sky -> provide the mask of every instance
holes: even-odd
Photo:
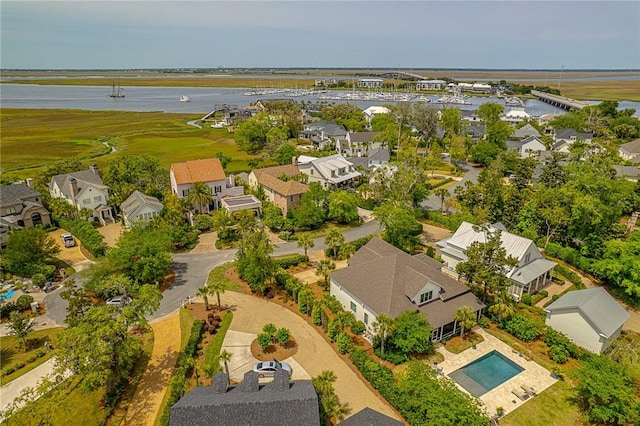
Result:
[[[14,1],[0,0],[0,67],[7,69],[137,69],[160,68],[277,68],[298,67],[321,68],[407,68],[574,69],[640,69],[640,1],[373,1],[177,1]]]

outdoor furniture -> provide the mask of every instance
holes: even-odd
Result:
[[[532,396],[536,396],[537,394],[533,388],[529,386],[525,385],[521,385],[521,388],[528,394]]]
[[[511,392],[521,400],[524,401],[528,398],[529,395],[525,392],[522,390],[515,388],[517,389],[513,389]]]

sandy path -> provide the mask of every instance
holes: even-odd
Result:
[[[348,402],[351,409],[350,415],[354,414],[364,408],[369,407],[396,419],[401,420],[388,404],[380,399],[375,393],[371,391],[338,355],[317,331],[300,317],[281,306],[237,292],[226,292],[222,297],[222,303],[231,306],[234,312],[233,320],[230,329],[237,331],[258,334],[266,323],[273,323],[278,327],[288,327],[298,343],[298,351],[292,358],[300,364],[311,377],[317,376],[324,370],[333,370],[338,379],[334,384],[336,393],[342,402]]]
[[[178,311],[151,324],[154,334],[154,343],[151,358],[143,375],[128,410],[124,421],[124,425],[153,425],[162,401],[167,390],[172,371],[175,365],[180,348],[180,328]]]

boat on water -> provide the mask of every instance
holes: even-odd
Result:
[[[449,95],[445,95],[435,101],[436,103],[445,104],[470,105],[471,103],[465,96]]]
[[[184,95],[180,97],[179,101],[182,102],[190,102],[190,98],[186,96],[185,97]]]
[[[109,96],[112,98],[123,98],[125,97],[124,93],[122,93],[123,90],[118,82],[117,86],[115,80],[112,84],[112,92]]]
[[[512,106],[521,107],[525,105],[524,101],[517,97],[506,97],[505,96],[504,101],[507,106]]]

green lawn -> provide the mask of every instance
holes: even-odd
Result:
[[[207,279],[207,283],[218,281],[223,281],[227,284],[227,289],[231,291],[241,291],[241,286],[237,282],[232,279],[225,276],[225,272],[231,268],[235,267],[235,262],[231,262],[217,267],[211,270]],[[217,303],[217,299],[215,295],[210,299],[210,303]],[[224,298],[224,294],[221,294],[221,304]]]
[[[162,166],[168,171],[171,163],[194,159],[209,158],[220,152],[231,156],[233,160],[227,168],[228,172],[249,171],[248,160],[255,159],[261,161],[259,165],[268,165],[274,162],[259,155],[251,155],[239,150],[232,135],[226,129],[198,128],[188,125],[187,121],[200,118],[199,114],[174,114],[155,112],[83,111],[73,110],[41,110],[1,109],[0,114],[0,123],[2,127],[1,168],[7,178],[18,178],[33,177],[47,165],[56,160],[76,158],[86,163],[90,161],[105,169],[110,161],[127,154],[148,154],[159,159]],[[118,150],[113,154],[103,143],[105,141]]]
[[[20,363],[25,363],[26,365],[7,376],[0,379],[0,384],[3,385],[19,377],[35,368],[43,363],[52,356],[54,351],[50,351],[42,357],[38,358],[33,362],[27,362],[31,358],[36,358],[36,352],[39,350],[43,351],[45,342],[54,343],[58,334],[62,332],[64,328],[60,327],[41,330],[31,332],[28,337],[29,343],[29,349],[26,353],[19,347],[19,340],[15,335],[0,337],[1,358],[1,369],[3,370],[8,367],[14,366]]]
[[[332,229],[336,229],[342,232],[346,231],[353,228],[361,225],[359,222],[355,221],[349,224],[339,224],[331,222],[326,222],[319,228],[315,230],[305,231],[297,231],[296,234],[298,236],[305,235],[313,239],[327,236]]]
[[[573,426],[580,417],[580,412],[578,408],[571,400],[573,393],[570,384],[565,381],[558,381],[558,382],[501,419],[500,426]]]

